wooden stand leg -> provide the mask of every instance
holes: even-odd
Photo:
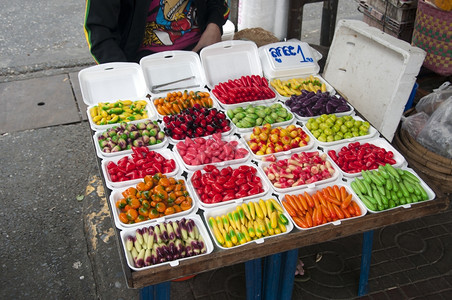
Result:
[[[262,288],[261,290],[262,282],[262,272],[261,259],[254,259],[245,263],[246,287],[247,299],[252,300],[260,300],[262,296]]]
[[[164,282],[159,284],[145,287],[140,290],[140,299],[143,300],[169,300],[170,298],[170,282]]]
[[[371,256],[373,240],[373,230],[365,232],[363,235],[362,248],[361,266],[359,283],[358,296],[365,296],[368,292],[368,280],[371,262]]]

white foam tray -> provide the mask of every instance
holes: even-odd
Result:
[[[289,97],[281,95],[270,83],[273,80],[279,79],[283,81],[289,80],[293,78],[305,78],[312,74],[307,74],[309,75],[292,76],[288,77],[276,78],[269,78],[269,87],[274,91],[277,96],[277,98],[283,101],[290,99],[290,95]],[[322,77],[320,75],[316,74],[317,75],[313,75],[314,78],[319,80],[321,83],[325,83],[327,92],[332,95],[335,95],[336,93],[335,89]]]
[[[250,156],[249,150],[246,147],[241,139],[234,135],[230,135],[226,136],[222,136],[222,141],[228,142],[237,140],[238,144],[236,148],[242,148],[247,150],[248,154],[243,158],[239,159],[229,160],[218,162],[212,162],[208,164],[196,165],[190,165],[185,162],[180,154],[179,150],[177,148],[177,143],[175,144],[174,151],[176,157],[178,161],[186,170],[191,171],[195,171],[201,169],[207,165],[214,165],[218,167],[227,166],[233,164],[238,164],[243,163],[249,160]],[[211,136],[207,137],[203,137],[203,139],[210,139],[213,137]]]
[[[239,78],[242,76],[251,75],[257,75],[262,76],[262,68],[258,53],[258,49],[255,43],[250,41],[234,40],[227,40],[209,46],[204,48],[200,51],[200,57],[206,78],[206,82],[209,89],[212,90],[214,86],[221,82],[225,82],[230,79]]]
[[[343,177],[338,168],[332,162],[331,158],[327,156],[327,160],[331,163],[335,171],[333,175],[329,178],[319,181],[308,184],[300,185],[292,187],[286,188],[281,188],[275,187],[273,183],[270,180],[265,173],[264,168],[265,168],[278,161],[290,158],[292,154],[277,157],[276,162],[269,162],[259,161],[259,167],[264,174],[264,180],[277,192],[282,193],[286,193],[295,191],[306,188],[313,188],[316,186],[321,185],[327,183],[333,182]],[[321,155],[325,152],[317,150],[313,150],[311,151],[302,151],[305,152],[317,152]]]
[[[155,110],[154,112],[153,104],[150,103],[150,101],[144,98],[132,99],[116,99],[114,97],[112,101],[105,101],[108,102],[113,103],[119,100],[127,100],[136,101],[140,100],[146,102],[147,118],[131,121],[127,123],[135,124],[139,123],[145,120],[150,120],[155,119],[156,115]],[[115,126],[119,125],[119,124],[124,121],[119,121],[116,123],[104,125],[98,125],[94,123],[90,113],[90,109],[97,105],[92,105],[87,107],[87,111],[86,112],[90,126],[93,130],[98,131],[102,131]]]
[[[122,192],[126,190],[129,187],[135,187],[135,185],[131,185],[129,186],[120,188],[112,190],[109,201],[111,205],[114,222],[117,228],[121,230],[140,227],[138,226],[150,225],[167,220],[171,220],[180,216],[185,216],[192,213],[196,213],[198,210],[197,201],[192,201],[192,207],[188,210],[179,212],[172,215],[160,217],[161,218],[152,219],[137,223],[131,224],[123,224],[119,219],[120,210],[115,205],[117,201],[123,198]],[[190,195],[193,199],[194,192],[191,186],[186,183],[186,188]],[[180,179],[186,179],[180,176],[176,176],[173,178]]]
[[[327,184],[324,184],[313,187],[309,187],[303,190],[299,190],[293,193],[277,193],[280,202],[282,203],[286,194],[295,195],[303,194],[306,192],[311,195],[315,193],[320,190],[329,186],[337,185],[339,187],[344,186],[349,194],[352,193],[352,201],[356,202],[356,204],[360,207],[361,215],[348,218],[340,219],[315,226],[308,228],[303,228],[299,226],[294,222],[292,217],[289,215],[290,220],[294,223],[295,228],[302,230],[308,230],[329,225],[333,225],[337,226],[346,221],[362,217],[366,215],[367,211],[366,207],[354,193],[350,187],[339,180],[340,181],[334,181]]]
[[[407,163],[403,155],[399,152],[389,143],[383,138],[376,138],[374,139],[368,140],[364,142],[360,142],[360,144],[368,143],[383,148],[387,151],[392,151],[394,155],[393,159],[397,162],[392,167],[406,167]],[[360,173],[349,173],[342,170],[333,160],[327,152],[331,150],[335,150],[338,154],[342,147],[347,147],[350,143],[345,144],[333,146],[334,147],[328,147],[324,149],[336,169],[340,170],[344,177],[355,177],[360,176]]]
[[[138,63],[118,62],[95,65],[84,69],[78,73],[78,77],[83,101],[88,107],[87,115],[89,119],[90,125],[93,130],[103,130],[114,125],[97,125],[93,123],[89,113],[89,108],[100,102],[114,102],[118,100],[145,100],[147,93],[146,83],[141,69]],[[153,110],[148,110],[148,118],[153,118]]]
[[[350,143],[351,142],[365,140],[373,138],[377,135],[378,136],[379,136],[378,131],[372,126],[369,127],[369,132],[367,135],[349,138],[350,139],[344,139],[336,141],[330,142],[322,142],[315,138],[312,134],[306,127],[307,126],[303,126],[303,128],[308,135],[314,140],[315,140],[318,145],[326,147],[342,144]],[[363,119],[357,116],[353,116],[353,119],[358,120],[364,121]],[[313,118],[317,118],[319,117],[315,117]]]
[[[257,176],[260,177],[262,184],[263,192],[245,197],[241,198],[232,199],[227,201],[216,203],[209,204],[202,202],[195,188],[193,186],[194,195],[199,207],[203,210],[206,211],[222,206],[232,204],[230,203],[240,204],[245,201],[254,198],[262,197],[270,191],[270,187],[268,183],[264,178],[266,177],[260,168],[253,164],[249,162],[248,163],[238,164],[230,166],[235,169],[242,165],[251,166],[257,170]],[[192,186],[192,179],[193,173],[189,175],[188,183]],[[229,166],[225,166],[217,169],[220,170]]]
[[[288,214],[285,210],[284,214],[289,221],[286,227],[286,232],[270,236],[264,237],[254,240],[245,243],[241,245],[238,245],[228,248],[221,245],[217,242],[213,233],[210,227],[208,226],[208,230],[216,246],[221,249],[225,250],[232,249],[246,245],[251,243],[262,244],[266,241],[265,240],[273,237],[282,235],[287,234],[293,230],[293,224]],[[235,210],[238,204],[231,204],[214,209],[210,210],[204,212],[204,220],[207,225],[209,217],[214,217],[224,215]],[[261,199],[266,200],[271,198],[275,198],[279,202],[276,198],[270,195],[268,195],[259,198],[255,198],[245,201],[245,203],[255,202]]]
[[[121,155],[123,156],[118,156],[110,159],[106,159],[102,160],[101,167],[107,187],[111,189],[115,189],[120,188],[127,186],[135,185],[143,180],[141,179],[143,178],[124,181],[117,182],[113,182],[109,173],[108,174],[107,166],[109,162],[117,163],[121,158],[126,157],[131,158],[131,155]],[[175,162],[175,168],[172,172],[168,173],[163,173],[167,176],[172,177],[176,176],[180,170],[179,164],[177,162],[176,158],[174,154],[171,150],[164,148],[165,149],[150,150],[160,154],[167,159],[173,159]]]
[[[311,117],[304,117],[299,115],[299,114],[292,112],[288,105],[284,103],[284,104],[289,111],[290,112],[294,115],[297,121],[306,122],[311,118],[319,117],[319,115]],[[349,115],[354,116],[356,115],[356,111],[355,113],[353,106],[351,106],[348,102],[347,104],[350,108],[350,110],[345,112],[337,113],[334,114],[338,117]]]
[[[419,178],[420,182],[420,184],[424,189],[428,195],[428,199],[422,201],[404,204],[405,205],[400,205],[393,208],[389,208],[381,211],[373,211],[363,204],[363,205],[367,210],[368,212],[373,213],[379,213],[391,210],[402,208],[409,209],[413,205],[414,205],[428,201],[435,200],[436,196],[435,192],[425,183],[413,169],[406,167],[402,167],[402,169],[407,170]],[[350,186],[351,182],[357,178],[364,179],[361,177],[357,177],[353,178],[346,178],[346,183]],[[355,192],[350,188],[350,190],[352,190],[353,195],[362,202]]]
[[[195,214],[191,214],[186,216],[182,216],[172,219],[172,221],[180,220],[184,218],[188,220],[190,219],[194,221],[204,242],[207,249],[206,253],[200,254],[198,255],[165,262],[154,265],[142,267],[140,268],[136,267],[131,256],[128,253],[126,246],[127,238],[130,236],[136,236],[136,229],[141,229],[150,225],[145,226],[141,222],[139,227],[131,229],[127,229],[120,232],[120,236],[123,247],[124,252],[126,255],[126,260],[129,268],[135,271],[141,271],[157,267],[158,266],[168,265],[172,267],[177,267],[182,261],[198,257],[212,253],[214,248],[213,244],[210,238],[207,230],[200,216]],[[164,221],[160,221],[156,224],[160,224]],[[155,223],[151,225],[156,225]]]
[[[292,114],[292,118],[288,120],[283,122],[279,122],[271,124],[273,128],[274,127],[286,127],[294,122],[295,118],[295,114],[291,112],[289,108],[287,107],[282,103],[281,103],[290,115],[291,114]],[[226,116],[231,122],[235,128],[235,130],[238,134],[245,133],[243,134],[250,133],[251,133],[254,127],[242,128],[237,127],[227,115],[227,113],[226,112]],[[256,104],[252,106],[262,106],[260,105],[256,105]],[[243,106],[241,107],[246,107],[247,105]]]
[[[118,156],[132,153],[132,150],[124,150],[117,152],[106,153],[102,151],[100,146],[98,142],[99,136],[102,135],[103,131],[96,131],[93,136],[94,145],[95,147],[97,156],[102,159],[106,159]],[[147,146],[150,150],[154,150],[163,148],[167,146],[169,137],[165,136],[161,143]]]
[[[299,147],[295,148],[285,151],[278,152],[270,154],[261,155],[257,155],[249,148],[248,141],[250,140],[251,132],[249,133],[244,133],[241,135],[244,142],[248,150],[255,159],[260,160],[264,159],[266,157],[273,155],[277,157],[285,155],[289,155],[293,153],[299,152],[306,151],[312,148],[315,144],[315,139],[308,132],[304,127],[302,127],[303,129],[308,135],[310,139],[307,145],[303,147]]]

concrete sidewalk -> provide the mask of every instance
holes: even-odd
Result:
[[[70,72],[19,81],[0,83],[0,105],[4,108],[0,113],[1,181],[0,196],[3,206],[0,212],[0,225],[2,229],[0,257],[2,267],[0,298],[29,299],[137,299],[140,292],[127,288],[118,255],[118,246],[97,165],[92,139],[85,114],[86,107],[81,99],[76,70]],[[369,284],[369,299],[450,299],[452,295],[452,210],[443,213],[376,230],[374,236],[374,246]],[[358,235],[300,249],[300,254],[307,275],[295,283],[292,299],[351,299],[357,297],[362,236]],[[246,299],[244,265],[240,264],[199,275],[187,281],[172,283],[171,299]]]

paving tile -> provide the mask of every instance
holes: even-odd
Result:
[[[415,268],[416,266],[408,257],[404,256],[405,257],[401,257],[395,260],[395,264],[401,269],[399,270],[409,270]]]
[[[386,254],[386,250],[382,249],[383,250],[376,250],[372,251],[371,263],[372,265],[375,264],[382,262],[388,261],[388,257]]]
[[[398,227],[394,226],[387,226],[381,230],[377,236],[377,238],[380,242],[383,248],[394,246],[395,245],[395,241],[394,237],[398,234],[400,233],[400,231]]]
[[[392,276],[393,275],[385,275],[383,276],[382,276],[377,279],[381,290],[384,290],[397,287],[397,283]]]
[[[72,89],[74,94],[77,106],[82,116],[83,121],[84,120],[88,120],[87,115],[87,106],[84,102],[82,96],[79,82],[78,77],[78,72],[73,72],[75,73],[69,73],[69,77],[71,84]]]
[[[450,289],[448,290],[439,292],[439,295],[442,296],[443,299],[452,299],[452,289]]]
[[[410,279],[407,276],[404,271],[400,271],[402,272],[398,272],[391,274],[391,278],[392,277],[394,282],[396,282],[398,286],[408,284],[410,283]]]
[[[403,299],[404,297],[404,295],[400,288],[395,288],[387,290],[385,292],[389,299]]]
[[[438,236],[447,235],[449,232],[442,223],[441,225],[434,225],[429,227],[430,230],[434,236]],[[452,227],[452,223],[452,222],[448,224],[451,224]],[[452,228],[451,226],[451,230]]]
[[[429,227],[425,227],[427,228],[420,228],[415,231],[415,233],[421,237],[421,238],[426,239],[432,238],[433,234]]]
[[[412,232],[403,232],[400,234],[396,236],[396,243],[402,250],[407,252],[408,253],[421,253],[425,250],[427,246],[427,242],[418,235],[415,231],[410,231]]]
[[[406,271],[406,273],[411,282],[416,282],[424,280],[430,276],[438,276],[438,274],[434,266],[425,266],[423,267],[419,267],[415,269],[409,270]]]
[[[425,258],[423,255],[409,255],[408,257],[413,264],[414,264],[418,267],[424,266],[428,264],[429,263]]]
[[[405,257],[405,253],[398,247],[394,246],[395,247],[390,247],[385,249],[384,252],[386,256],[392,260],[395,260],[402,257]]]
[[[445,248],[443,243],[440,238],[434,238],[427,240],[427,247],[425,251],[422,254],[427,261],[431,264],[433,264],[437,262],[443,258],[445,253]]]
[[[418,296],[421,295],[420,292],[414,284],[408,284],[410,285],[405,285],[400,287],[400,288],[403,292],[408,298],[413,298]]]
[[[373,300],[387,300],[389,299],[387,295],[386,296],[385,292],[376,292],[378,293],[374,293],[370,295],[370,298]]]
[[[80,118],[74,99],[69,79],[67,75],[53,76],[29,79],[28,80],[0,83],[0,105],[2,108],[0,111],[0,133],[10,132],[14,132],[51,126],[79,122]]]
[[[431,286],[430,280],[423,280],[425,281],[420,281],[415,283],[417,288],[421,291],[422,295],[427,295],[432,294],[437,292],[437,291],[432,284]]]
[[[447,290],[452,288],[452,285],[447,282],[444,278],[440,277],[435,277],[437,278],[430,278],[428,281],[436,291],[442,291]]]

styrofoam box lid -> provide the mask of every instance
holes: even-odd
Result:
[[[423,180],[413,169],[407,167],[403,167],[400,169],[406,170],[413,174],[414,175],[420,180],[420,184],[423,189],[424,187],[424,189],[428,196],[427,200],[420,201],[397,206],[380,211],[373,211],[363,204],[363,205],[367,210],[368,212],[373,213],[379,213],[391,210],[397,209],[401,207],[406,208],[411,208],[412,205],[414,205],[428,201],[434,200],[436,198],[436,194],[435,193]],[[357,178],[363,180],[363,179],[362,175],[361,177],[350,178],[346,178],[346,183],[350,186],[353,181]],[[362,202],[358,195],[350,188],[354,198],[358,199]]]
[[[262,70],[261,63],[259,59],[257,46],[254,42],[238,40],[229,40],[216,43],[202,49],[200,53],[200,57],[206,78],[207,82],[207,86],[211,89],[219,83],[249,75],[257,75],[262,76]]]
[[[122,192],[126,190],[129,187],[134,187],[137,185],[131,185],[116,189],[113,189],[110,195],[110,203],[112,210],[114,222],[117,228],[121,230],[132,228],[136,228],[139,226],[148,225],[153,225],[157,223],[173,219],[181,216],[185,216],[192,213],[196,213],[198,210],[197,201],[192,201],[192,206],[189,210],[179,212],[174,214],[144,221],[138,223],[130,224],[126,224],[120,221],[119,217],[120,211],[116,206],[116,202],[122,198],[123,198]],[[194,192],[191,186],[187,184],[186,185],[187,190],[193,199]],[[174,176],[175,180],[182,179],[186,179],[180,176]]]
[[[126,62],[109,63],[101,64],[83,69],[78,73],[78,77],[83,101],[89,106],[95,105],[100,102],[113,102],[122,99],[146,99],[147,89],[143,74],[139,64]]]
[[[256,239],[250,241],[243,244],[236,245],[232,247],[228,248],[223,246],[219,244],[214,235],[209,225],[207,227],[211,235],[212,239],[216,245],[218,247],[225,250],[240,247],[247,244],[252,243],[261,244],[265,242],[265,240],[276,236],[287,234],[292,231],[294,226],[292,221],[289,221],[286,227],[286,231],[281,233],[263,237]],[[230,205],[222,206],[211,210],[205,211],[204,214],[205,223],[207,224],[210,217],[214,217],[225,215],[230,212],[234,211],[239,204],[232,204]],[[244,203],[258,202],[261,197],[264,201],[268,199],[273,198],[279,202],[275,197],[270,194],[257,198],[254,198],[250,200],[244,201]],[[285,209],[283,207],[285,217],[289,220],[291,219]]]
[[[177,50],[173,51],[166,51],[153,54],[143,57],[140,61],[141,66],[148,89],[152,93],[160,93],[175,90],[179,90],[191,88],[200,88],[204,87],[206,82],[200,59],[197,53],[190,51]]]
[[[194,220],[195,224],[198,229],[199,233],[202,238],[207,250],[206,253],[200,254],[193,256],[182,258],[176,260],[155,264],[157,265],[145,266],[140,268],[136,267],[131,256],[127,250],[126,245],[127,240],[129,236],[136,237],[136,229],[141,229],[145,227],[142,223],[138,223],[139,227],[131,229],[127,229],[120,232],[121,241],[122,243],[124,252],[126,256],[126,260],[128,265],[132,270],[139,271],[145,270],[153,268],[167,264],[173,267],[177,267],[181,261],[198,257],[204,255],[210,254],[214,249],[214,247],[207,230],[200,216],[195,214],[192,214],[182,217],[175,218],[171,221],[178,221],[184,218],[187,220]],[[158,223],[159,224],[163,223],[163,221]],[[156,223],[152,225],[157,225]]]
[[[313,195],[318,191],[323,189],[329,186],[337,185],[340,189],[343,185],[347,192],[347,193],[352,194],[352,201],[355,201],[360,208],[361,214],[358,216],[336,220],[337,221],[326,222],[326,223],[308,228],[303,228],[299,226],[295,223],[290,215],[289,216],[290,220],[294,223],[295,227],[300,230],[308,230],[328,225],[339,225],[343,222],[345,222],[348,220],[354,219],[365,216],[367,212],[367,210],[365,206],[348,185],[344,184],[344,182],[339,180],[339,181],[330,182],[330,183],[307,188],[307,189],[302,190],[291,193],[296,195],[300,194],[304,194],[305,190],[309,194]],[[276,193],[281,204],[284,199],[285,194],[281,193]]]
[[[362,144],[368,143],[384,149],[387,151],[392,151],[394,155],[393,158],[396,162],[392,167],[405,167],[407,163],[405,159],[402,154],[395,149],[392,145],[383,138],[376,138],[368,140],[364,141],[358,143]],[[333,159],[330,159],[335,167],[342,172],[345,177],[356,177],[361,175],[361,173],[349,173],[344,171],[335,163]],[[338,153],[342,147],[348,147],[349,143],[343,144],[325,148],[324,150],[328,155],[331,158],[327,151],[334,150]]]
[[[405,106],[408,100],[427,52],[411,45],[361,21],[355,20],[340,20],[337,25],[334,36],[325,65],[323,76],[336,90],[341,92],[354,107],[358,111],[386,138],[391,141],[400,121]]]
[[[101,168],[102,170],[107,187],[111,189],[120,188],[127,186],[134,185],[132,184],[137,184],[143,180],[143,178],[129,180],[116,182],[112,181],[109,172],[108,174],[107,166],[109,162],[117,163],[121,159],[124,157],[132,158],[131,155],[126,154],[128,155],[124,155],[102,160]],[[162,173],[167,176],[172,177],[176,176],[180,170],[179,164],[177,162],[174,153],[170,150],[166,148],[158,150],[149,150],[160,154],[167,160],[173,159],[175,163],[175,167],[174,170],[168,173]]]
[[[278,42],[259,47],[259,55],[262,65],[264,75],[269,78],[275,78],[292,76],[311,75],[317,74],[319,72],[320,68],[312,54],[311,49],[308,43],[299,41],[288,41],[284,42]]]

